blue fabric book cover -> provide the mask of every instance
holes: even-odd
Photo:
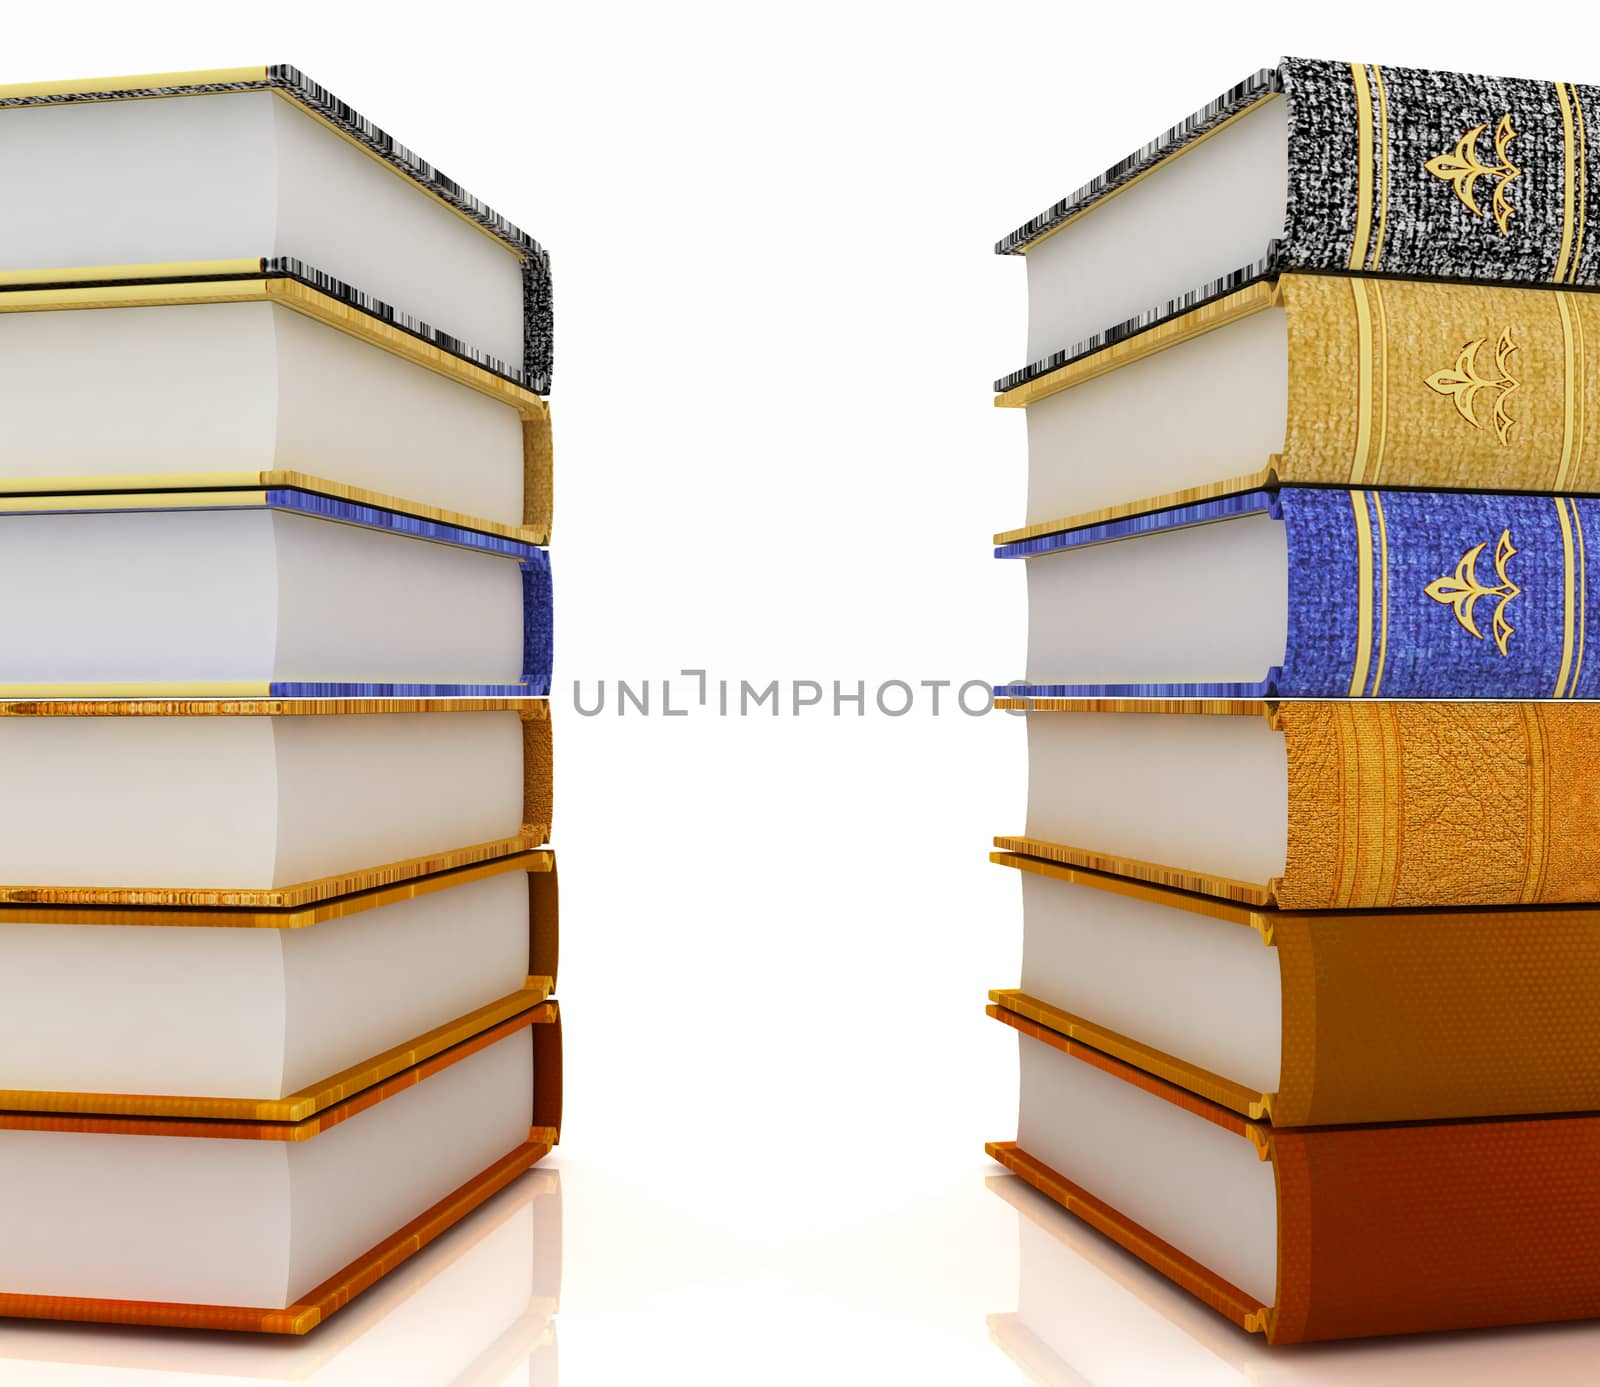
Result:
[[[1600,697],[1600,672],[1586,650],[1600,620],[1600,595],[1591,601],[1585,537],[1600,536],[1600,497],[1285,488],[1249,493],[1003,546],[996,557],[1037,558],[1095,544],[1263,512],[1284,524],[1288,558],[1288,617],[1284,660],[1256,683],[1076,684],[1007,684],[1002,693],[1035,697],[1124,696],[1451,699],[1579,699]]]

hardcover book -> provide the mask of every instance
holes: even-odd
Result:
[[[0,498],[0,586],[30,599],[0,607],[0,697],[154,697],[544,696],[549,690],[551,659],[550,565],[547,551],[518,541],[292,489],[182,494]]]
[[[1586,656],[1590,626],[1600,641],[1600,594],[1593,594],[1584,534],[1600,535],[1600,500],[1560,496],[1288,488],[1251,492],[1001,546],[996,555],[1028,558],[1029,650],[1026,681],[1007,690],[1025,696],[1338,697],[1571,699],[1600,697],[1600,674]]]
[[[548,255],[527,234],[293,67],[275,65],[0,86],[0,141],[9,175],[28,195],[17,200],[0,233],[0,269],[15,284],[145,280],[238,274],[242,260],[336,292],[358,311],[378,317],[543,393],[550,383],[551,317]],[[371,296],[347,289],[361,283]]]
[[[11,444],[0,470],[0,494],[124,491],[162,492],[285,485],[539,543],[547,541],[551,514],[551,438],[548,406],[539,396],[298,281],[253,272],[228,278],[32,289],[0,284],[0,399]]]
[[[1003,852],[992,860],[1020,871],[1025,906],[1021,987],[989,994],[1002,1007],[1242,1114],[1294,1127],[1600,1110],[1600,1066],[1595,1024],[1600,986],[1600,910],[1593,906],[1466,910],[1290,911],[1253,907]]]
[[[997,1006],[989,1013],[1018,1031],[1022,1078],[1017,1141],[989,1144],[991,1156],[1235,1323],[1277,1344],[1587,1318],[1600,1314],[1600,1198],[1590,1172],[1600,1156],[1600,1115],[1292,1129],[1251,1120]]]
[[[524,1010],[300,1122],[123,1118],[51,1113],[0,1112],[0,1217],[8,1232],[0,1247],[0,1315],[303,1334],[546,1155],[558,1138],[562,1105],[559,1009],[548,1000]]]
[[[1453,1383],[1458,1387],[1499,1387],[1506,1382],[1581,1383],[1593,1365],[1595,1326],[1572,1326],[1558,1334],[1537,1330],[1418,1337],[1405,1342],[1366,1340],[1309,1354],[1283,1353],[1233,1323],[1016,1176],[1004,1173],[986,1178],[987,1188],[1016,1211],[1018,1262],[1016,1310],[987,1316],[990,1339],[1036,1387],[1148,1387],[1155,1382],[1225,1387],[1372,1387],[1375,1382]]]
[[[540,1164],[521,1175],[360,1295],[316,1332],[299,1337],[150,1333],[142,1327],[103,1328],[89,1335],[74,1327],[36,1321],[20,1333],[0,1334],[0,1383],[7,1387],[68,1387],[91,1378],[97,1387],[136,1387],[212,1379],[305,1387],[339,1387],[378,1382],[459,1387],[557,1387],[556,1321],[562,1280],[562,1191],[559,1170]]]
[[[1593,356],[1600,339],[1600,298],[1588,293],[1322,275],[1289,275],[1247,287],[1006,391],[995,403],[1026,408],[1030,463],[1027,524],[998,538],[1006,544],[1101,520],[1274,484],[1555,492],[1600,491],[1600,392]]]
[[[1293,910],[1536,905],[1600,902],[1600,798],[1594,793],[1592,768],[1600,743],[1600,703],[1193,700],[1000,700],[998,707],[1028,712],[1029,800],[1025,835],[995,839],[999,850],[1257,905]]]
[[[230,906],[252,909],[292,908],[526,851],[547,841],[551,814],[551,742],[548,704],[541,699],[0,701],[0,754],[9,793],[0,800],[0,901],[45,905]]]
[[[550,692],[550,563],[548,551],[511,539],[287,488],[267,490],[53,498],[0,496],[0,587],[22,596],[0,608],[0,697],[325,697],[542,696]]]
[[[82,907],[0,904],[0,1109],[95,1112],[108,1114],[298,1120],[443,1049],[490,1017],[501,1020],[551,995],[558,955],[555,861],[551,852],[524,853],[293,909]]]
[[[1592,287],[1600,283],[1600,249],[1594,235],[1600,90],[1586,86],[1330,61],[1288,59],[1260,71],[1003,239],[996,250],[1026,256],[1029,282],[1029,367],[1010,378],[1013,385],[1203,301],[1285,270]]]

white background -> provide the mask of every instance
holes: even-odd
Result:
[[[1600,81],[1585,8],[1550,5],[1081,5],[1053,4],[760,6],[188,4],[33,6],[8,12],[0,82],[291,61],[536,236],[552,251],[556,281],[557,840],[562,868],[567,1059],[560,1381],[1021,1381],[984,1322],[1017,1306],[1017,1211],[986,1185],[982,1141],[1014,1134],[1014,1045],[982,1012],[986,989],[1016,982],[1020,926],[1017,882],[985,861],[989,836],[1021,827],[1025,791],[1021,726],[1006,716],[884,715],[615,716],[613,686],[705,667],[713,679],[859,681],[1003,678],[1020,670],[1024,638],[1022,571],[989,558],[988,537],[1022,517],[1025,457],[1021,415],[993,411],[988,383],[1023,360],[1024,265],[990,254],[996,238],[1281,53]],[[1549,1382],[1596,1360],[1587,1330],[1429,1341],[1358,1358],[1367,1379],[1459,1380],[1481,1344]],[[0,1381],[102,1381],[134,1334],[89,1332],[74,1376],[72,1342],[0,1327]],[[1223,1336],[1223,1349],[1162,1360],[1168,1381],[1330,1375],[1349,1357],[1266,1356]],[[1063,1303],[1071,1370],[1094,1382],[1141,1380],[1129,1326]],[[575,716],[572,684],[611,683],[607,716]],[[1137,1266],[1128,1282],[1157,1309],[1175,1302]],[[511,1380],[551,1381],[548,1354]]]

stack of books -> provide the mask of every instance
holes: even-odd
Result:
[[[1030,785],[1026,833],[997,840],[996,860],[1021,874],[1025,922],[1022,987],[992,994],[991,1015],[1020,1033],[1019,1140],[990,1146],[996,1158],[1223,1314],[1278,1343],[1600,1315],[1600,1012],[1600,792],[1600,577],[1589,576],[1586,539],[1599,533],[1600,447],[1600,88],[1294,59],[1259,73],[1000,242],[1028,260],[1031,364],[998,382],[999,405],[1026,409],[1031,460],[1027,525],[997,538],[997,555],[1026,561],[1030,614],[1027,672],[1003,701],[1027,711]]]
[[[17,197],[0,227],[0,396],[8,442],[0,479],[0,753],[7,789],[0,816],[0,1314],[304,1333],[546,1154],[558,1137],[561,1101],[555,860],[547,847],[550,817],[549,261],[529,237],[295,69],[277,66],[0,88],[0,122]]]

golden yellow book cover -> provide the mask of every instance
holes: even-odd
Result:
[[[1591,771],[1600,753],[1600,703],[1080,699],[999,700],[997,707],[1029,710],[1030,830],[994,840],[1000,850],[1255,905],[1302,910],[1563,904],[1600,901],[1600,801]]]
[[[1114,503],[1043,516],[995,537],[1002,545],[1125,515],[1277,484],[1582,493],[1600,491],[1600,299],[1584,292],[1324,275],[1286,274],[1253,284],[1070,362],[996,397],[1003,407],[1034,407],[1115,371],[1139,372],[1164,357],[1166,372],[1192,370],[1205,380],[1235,370],[1247,374],[1276,357],[1276,374],[1237,383],[1272,404],[1259,426],[1278,430],[1282,445],[1178,486],[1147,488],[1135,467]],[[1255,347],[1237,368],[1228,352],[1233,333],[1259,328],[1273,315],[1283,319],[1280,345]]]

